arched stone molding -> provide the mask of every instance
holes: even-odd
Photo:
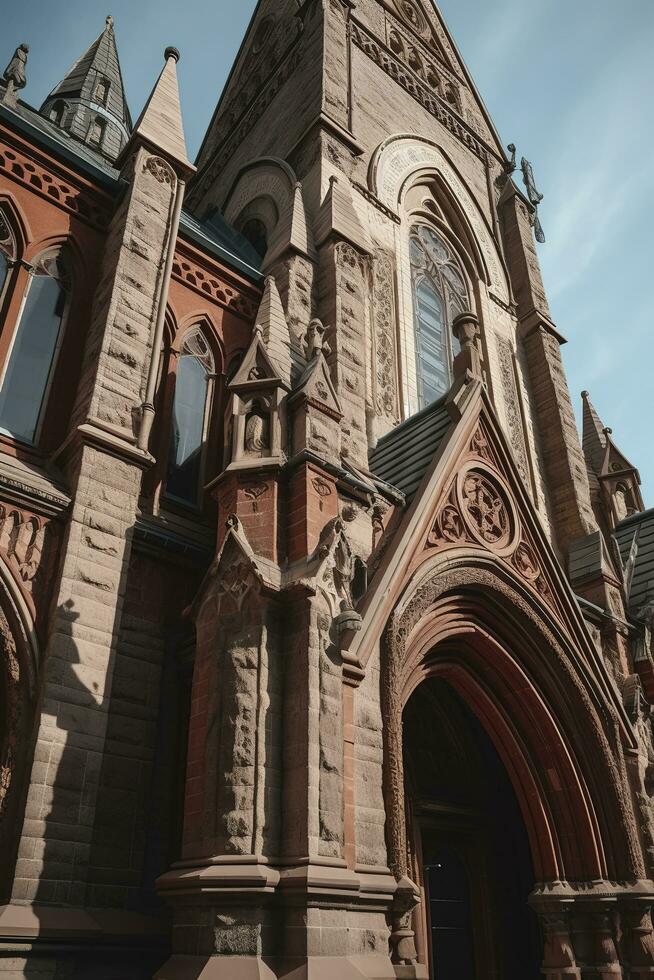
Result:
[[[237,228],[241,227],[241,219],[258,202],[262,205],[255,213],[266,227],[268,248],[262,266],[265,271],[285,251],[290,248],[310,258],[316,255],[305,212],[302,186],[293,170],[285,161],[270,157],[256,160],[245,166],[239,173],[225,199],[223,210],[226,220]]]
[[[0,903],[9,897],[21,821],[21,810],[24,803],[25,779],[29,765],[32,746],[33,707],[35,700],[39,652],[34,623],[24,598],[5,562],[0,558]]]
[[[483,257],[486,281],[491,292],[506,305],[510,304],[510,294],[508,280],[502,259],[485,219],[464,182],[443,151],[433,141],[404,134],[400,134],[387,138],[376,150],[371,160],[368,177],[369,188],[392,212],[397,212],[409,181],[419,172],[431,171],[441,180],[449,192],[451,199],[457,202],[466,219],[472,238],[476,240]]]
[[[467,555],[464,564],[452,559],[427,563],[411,581],[389,621],[382,637],[381,693],[384,728],[384,776],[387,798],[389,861],[398,881],[407,875],[402,762],[402,711],[413,689],[429,674],[444,676],[473,708],[493,739],[514,783],[532,845],[536,874],[542,880],[600,881],[605,880],[628,882],[645,879],[645,868],[631,801],[617,723],[609,704],[597,705],[564,648],[547,624],[548,611],[536,609],[507,576]]]
[[[0,210],[8,222],[15,239],[18,257],[22,257],[24,251],[28,244],[33,238],[33,234],[28,223],[27,219],[11,191],[7,188],[3,188],[0,198]]]

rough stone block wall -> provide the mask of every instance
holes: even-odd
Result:
[[[134,552],[131,558],[114,670],[104,758],[99,776],[98,809],[90,855],[88,902],[91,906],[143,909],[161,905],[154,892],[154,880],[178,857],[181,830],[177,795],[183,793],[183,770],[187,740],[184,699],[190,696],[180,659],[180,644],[187,634],[181,616],[197,585],[198,573]]]
[[[101,767],[108,721],[116,642],[127,577],[125,554],[140,486],[141,471],[87,446],[81,449],[79,485],[64,546],[61,578],[44,671],[41,715],[12,900],[19,902],[33,901],[84,905]]]
[[[377,652],[368,662],[365,678],[355,692],[354,737],[355,766],[356,834],[356,864],[383,867],[387,864],[385,837],[385,825],[386,815],[383,794],[383,741],[379,686],[380,682],[379,657]]]

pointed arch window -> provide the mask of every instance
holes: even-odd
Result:
[[[171,499],[193,507],[200,507],[203,478],[206,440],[212,398],[214,373],[215,368],[212,353],[200,327],[193,327],[184,340],[177,368],[173,404],[168,469],[165,493]]]
[[[9,223],[0,209],[0,302],[2,301],[9,276],[10,270],[14,263],[16,256],[16,243]]]
[[[29,282],[0,386],[0,429],[10,436],[28,443],[35,443],[46,404],[55,364],[61,343],[71,292],[70,267],[65,252],[48,252],[39,258],[30,271]]]
[[[452,381],[452,364],[459,347],[451,329],[454,318],[469,308],[468,289],[459,263],[446,240],[430,225],[420,223],[413,225],[410,235],[410,255],[414,313],[414,334],[419,408],[423,408],[447,393]]]

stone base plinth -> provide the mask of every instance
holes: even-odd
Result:
[[[211,956],[173,955],[156,974],[154,980],[277,980],[277,975],[260,957],[238,956]]]

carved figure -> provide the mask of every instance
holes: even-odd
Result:
[[[533,172],[533,168],[530,162],[522,156],[521,163],[524,184],[527,190],[527,196],[534,209],[532,221],[536,238],[539,243],[545,243],[545,238],[544,233],[538,215],[538,206],[542,201],[544,196],[537,189]]]
[[[269,441],[268,422],[259,414],[255,412],[249,416],[246,423],[245,436],[245,452],[253,454],[258,454],[264,452],[270,448]]]
[[[27,82],[26,75],[26,66],[29,50],[29,46],[23,42],[15,51],[13,56],[3,74],[6,85],[5,101],[12,103],[16,102],[16,92],[21,90],[25,87]]]

